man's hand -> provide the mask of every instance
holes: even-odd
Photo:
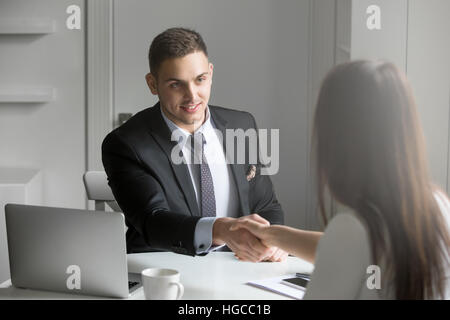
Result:
[[[271,234],[272,228],[268,222],[257,214],[255,214],[249,217],[254,219],[238,219],[234,221],[230,229],[231,233],[232,232],[240,230],[245,230],[249,231],[252,235],[258,238],[262,245],[268,248],[272,248],[273,252],[271,255],[264,259],[264,261],[277,262],[282,262],[288,257],[288,253],[281,249],[276,247],[273,235]],[[236,254],[238,257],[239,259],[239,254]],[[263,219],[264,221],[259,220]]]
[[[226,244],[235,254],[237,258],[243,261],[248,261],[257,262],[269,259],[270,261],[275,261],[270,259],[281,258],[275,247],[271,247],[265,246],[262,242],[246,229],[240,229],[232,231],[230,230],[231,226],[238,222],[241,222],[249,220],[264,226],[269,226],[270,224],[267,220],[256,214],[251,215],[238,218],[218,218],[213,225],[213,245],[219,245]]]

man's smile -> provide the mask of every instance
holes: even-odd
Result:
[[[186,112],[191,113],[195,113],[200,107],[202,103],[200,101],[200,103],[193,105],[188,105],[180,106],[181,110],[182,109]]]

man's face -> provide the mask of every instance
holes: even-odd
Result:
[[[213,66],[203,52],[198,51],[179,58],[166,59],[160,66],[157,79],[150,73],[146,75],[146,79],[151,92],[159,97],[161,107],[165,115],[178,126],[192,133],[203,124],[205,117],[205,111],[209,100],[212,81]]]

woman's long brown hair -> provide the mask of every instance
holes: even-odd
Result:
[[[396,299],[426,299],[444,295],[446,255],[450,247],[450,237],[445,221],[434,196],[437,188],[432,185],[428,173],[424,138],[411,89],[406,77],[393,64],[379,61],[354,61],[335,67],[326,77],[321,88],[315,113],[313,137],[318,178],[318,190],[319,208],[326,225],[327,219],[324,202],[324,193],[327,188],[337,201],[354,210],[368,228],[374,264],[383,263],[394,286]]]

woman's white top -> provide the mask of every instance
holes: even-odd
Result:
[[[378,268],[373,263],[368,229],[354,213],[338,213],[329,223],[318,245],[315,262],[315,268],[303,299],[395,299],[395,291],[391,288],[383,288],[383,267]],[[435,196],[450,232],[450,202],[437,191]],[[450,263],[447,255],[446,275],[447,275],[445,299],[450,299]]]

